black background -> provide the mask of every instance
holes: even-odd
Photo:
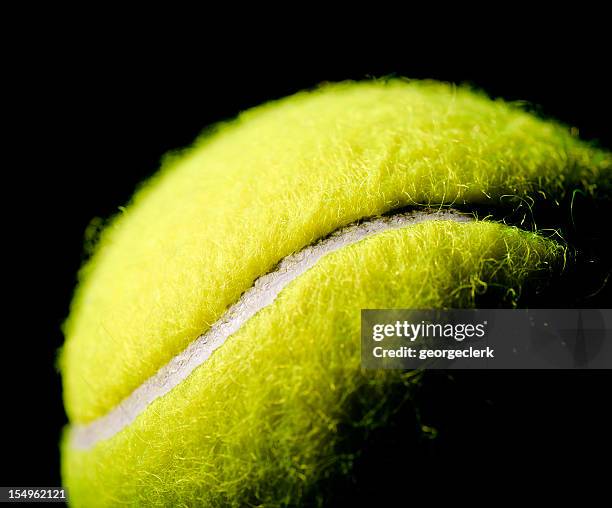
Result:
[[[77,271],[85,257],[83,246],[85,231],[92,218],[112,216],[129,198],[138,183],[156,170],[161,156],[169,150],[187,146],[206,125],[229,118],[250,107],[328,81],[395,75],[471,83],[494,97],[529,101],[535,111],[578,128],[582,137],[612,149],[612,133],[608,44],[604,36],[577,37],[572,26],[537,41],[525,41],[519,29],[506,33],[509,43],[498,45],[488,34],[465,41],[461,34],[426,54],[419,40],[394,37],[392,55],[384,40],[377,47],[350,38],[340,44],[316,49],[309,45],[288,48],[284,38],[256,45],[246,41],[233,51],[220,40],[190,40],[187,47],[177,48],[163,40],[117,41],[111,29],[89,38],[83,33],[67,35],[56,33],[37,45],[35,57],[20,59],[20,72],[28,73],[19,94],[8,97],[28,125],[22,144],[9,150],[15,159],[2,187],[11,240],[3,249],[13,258],[8,267],[10,304],[6,310],[8,351],[5,360],[3,472],[0,485],[59,485],[58,439],[65,420],[61,400],[61,382],[53,364],[62,341],[61,324],[67,315]],[[514,469],[515,475],[508,479],[508,489],[522,487],[527,482],[546,487],[548,478],[555,478],[567,488],[576,487],[576,474],[590,478],[588,489],[601,488],[597,463],[609,455],[612,420],[608,412],[611,375],[605,372],[482,372],[465,374],[458,380],[434,379],[431,387],[437,401],[428,403],[423,417],[440,432],[438,442],[428,456],[411,458],[419,465],[445,464],[436,474],[449,477],[460,468],[476,472]]]

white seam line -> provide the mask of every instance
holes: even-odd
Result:
[[[272,304],[282,289],[313,266],[326,255],[371,236],[385,231],[399,229],[422,222],[434,220],[451,220],[459,222],[471,221],[472,217],[452,210],[444,211],[435,210],[412,212],[374,218],[366,221],[341,228],[322,240],[282,259],[274,270],[258,278],[250,288],[212,325],[208,331],[197,338],[106,414],[85,425],[76,424],[71,427],[70,440],[72,448],[85,449],[93,447],[97,442],[110,438],[126,427],[155,400],[167,393],[183,381],[232,335],[260,310]]]

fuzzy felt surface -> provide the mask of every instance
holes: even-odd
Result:
[[[565,127],[543,121],[515,107],[468,90],[435,83],[392,81],[383,83],[338,84],[307,92],[245,112],[236,121],[218,127],[184,152],[168,158],[159,173],[141,187],[130,204],[103,233],[93,258],[84,266],[65,328],[66,340],[60,358],[66,410],[71,422],[86,423],[106,413],[209,327],[261,275],[271,270],[283,258],[348,223],[408,205],[496,204],[504,196],[541,196],[554,201],[576,187],[595,195],[609,182],[612,157],[577,140]],[[336,279],[329,276],[315,292],[327,292]],[[254,345],[270,337],[253,335]],[[454,289],[462,289],[462,279],[455,277]],[[329,292],[327,307],[333,307],[335,296]],[[78,467],[71,456],[65,470]],[[427,285],[427,277],[418,284],[419,292]],[[356,281],[346,278],[343,283],[350,286]],[[313,299],[306,292],[299,297]]]
[[[179,386],[154,402],[129,426],[110,439],[99,442],[92,450],[80,451],[70,447],[68,429],[63,442],[63,480],[74,506],[136,505],[193,506],[283,506],[291,504],[325,505],[325,494],[317,488],[320,483],[348,473],[372,430],[386,424],[402,404],[409,402],[417,375],[400,371],[367,371],[360,368],[360,308],[388,308],[473,307],[484,294],[502,305],[513,305],[526,282],[549,278],[552,269],[563,260],[564,250],[551,240],[504,225],[487,222],[430,221],[397,230],[386,231],[329,254],[284,289],[274,303],[257,314]]]

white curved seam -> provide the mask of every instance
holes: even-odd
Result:
[[[412,212],[374,218],[366,221],[341,228],[324,239],[282,259],[274,270],[258,278],[254,283],[210,328],[207,332],[199,336],[182,351],[161,368],[106,414],[85,425],[73,424],[70,434],[71,446],[78,449],[89,449],[100,441],[111,438],[135,420],[153,401],[167,393],[183,381],[232,335],[260,310],[272,304],[282,289],[317,263],[324,256],[369,237],[386,231],[404,228],[425,221],[437,220],[470,221],[473,217],[450,210],[445,210]]]

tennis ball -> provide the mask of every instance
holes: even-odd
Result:
[[[71,503],[77,506],[126,504],[222,506],[316,504],[328,503],[338,481],[353,485],[370,436],[378,428],[394,428],[399,434],[413,435],[415,429],[394,425],[399,410],[421,382],[415,372],[363,370],[359,365],[360,309],[475,307],[484,299],[496,306],[515,306],[527,284],[547,282],[564,260],[565,248],[559,241],[491,219],[479,220],[471,211],[478,207],[560,202],[577,188],[590,197],[609,192],[612,156],[583,143],[562,126],[536,118],[519,108],[466,89],[437,83],[395,80],[330,85],[258,107],[212,129],[189,149],[165,159],[160,171],[140,188],[130,203],[103,232],[94,254],[82,269],[65,330],[66,339],[60,357],[65,406],[70,421],[62,440],[62,475]]]

